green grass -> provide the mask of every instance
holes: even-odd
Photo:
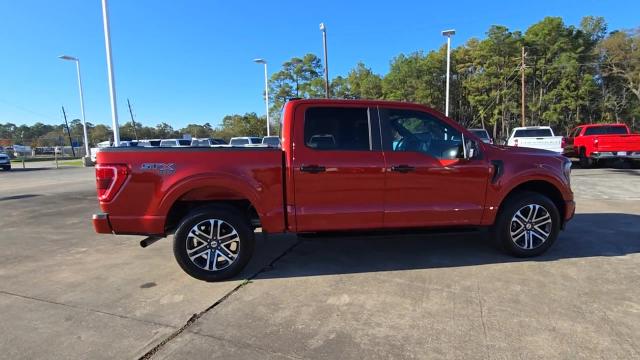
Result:
[[[73,160],[60,160],[58,161],[59,165],[66,166],[77,166],[82,167],[83,165],[83,161],[80,159],[77,159]]]

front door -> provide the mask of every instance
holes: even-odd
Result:
[[[435,114],[420,111],[404,109],[381,109],[380,114],[383,133],[382,139],[386,163],[386,181],[384,223],[386,228],[463,225],[480,225],[484,207],[486,189],[491,169],[478,150],[482,147],[467,137],[467,144],[472,144],[477,151],[471,159],[461,159],[463,138],[462,132]]]
[[[298,106],[295,111],[293,163],[294,187],[294,199],[297,231],[343,230],[383,228],[384,179],[384,158],[381,150],[377,112],[361,106],[344,106],[336,107],[308,104]]]

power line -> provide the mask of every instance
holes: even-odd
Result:
[[[1,102],[8,105],[13,107],[21,111],[35,115],[57,123],[59,121],[57,120],[56,120],[52,117],[48,115],[42,114],[17,104],[1,99],[0,98],[0,102]]]
[[[506,90],[507,87],[513,83],[513,81],[517,79],[517,76],[515,76],[520,69],[520,66],[517,66],[512,73],[508,76],[504,87],[498,89],[498,91],[501,91]],[[486,110],[490,107],[497,101],[498,97],[498,95],[496,95],[492,101],[482,109],[481,108],[480,113],[484,114]]]

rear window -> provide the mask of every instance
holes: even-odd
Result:
[[[251,139],[250,137],[251,144],[261,144],[262,142],[262,138],[256,137],[252,137]]]
[[[482,139],[489,139],[489,138],[488,134],[486,130],[470,130],[470,132]]]
[[[277,137],[265,137],[262,142],[262,144],[268,145],[271,146],[280,146],[280,139]]]
[[[514,136],[515,137],[519,138],[528,137],[548,137],[553,136],[551,130],[549,129],[523,129],[519,130],[516,130]]]
[[[597,127],[590,127],[585,130],[584,136],[593,135],[602,135],[613,134],[615,135],[628,134],[626,127],[622,126],[599,126]]]
[[[371,149],[369,120],[367,108],[347,108],[320,107],[316,108],[309,108],[306,112],[305,117],[304,134],[305,144],[310,148],[322,150],[336,150],[367,151]]]
[[[179,145],[184,146],[190,146],[191,144],[191,140],[181,139],[182,140],[178,140]]]
[[[246,138],[241,138],[237,139],[231,139],[230,141],[230,145],[244,145],[249,144],[249,140]]]

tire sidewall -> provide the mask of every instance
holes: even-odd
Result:
[[[249,225],[247,220],[239,212],[232,208],[228,207],[209,207],[195,210],[185,217],[178,227],[174,237],[173,249],[176,260],[182,269],[189,275],[197,279],[205,281],[217,281],[230,278],[241,272],[252,256],[255,244],[254,234]],[[197,224],[208,219],[217,219],[225,221],[233,227],[238,234],[240,241],[240,250],[237,259],[230,265],[222,270],[214,271],[208,271],[200,268],[191,261],[187,255],[186,244],[190,230]]]
[[[593,162],[593,160],[586,156],[586,152],[584,148],[581,148],[579,155],[579,159],[580,167],[583,168],[588,168],[592,166]]]
[[[555,204],[547,197],[538,193],[528,192],[523,192],[508,200],[499,215],[496,227],[496,234],[498,242],[502,249],[511,254],[518,257],[528,257],[540,255],[550,248],[555,241],[560,231],[560,217],[559,212]],[[544,243],[538,247],[530,250],[520,248],[512,241],[510,233],[511,220],[515,213],[523,207],[531,204],[539,205],[545,208],[551,217],[552,225],[552,229],[550,235]]]

